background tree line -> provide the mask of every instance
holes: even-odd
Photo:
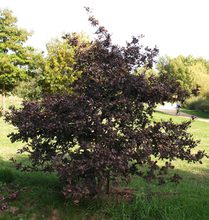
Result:
[[[0,30],[1,28],[0,37],[0,89],[2,97],[2,110],[5,111],[5,99],[6,95],[16,95],[24,99],[36,100],[47,94],[61,93],[70,92],[70,85],[82,72],[75,72],[72,67],[74,64],[74,57],[77,47],[75,42],[69,43],[65,35],[60,39],[54,39],[46,45],[47,51],[46,55],[34,48],[26,45],[28,39],[32,34],[24,29],[18,27],[17,22],[17,18],[13,16],[12,11],[6,9],[4,10],[0,10]],[[71,35],[75,41],[82,43],[86,42],[86,48],[89,41],[88,37],[81,33],[72,33]]]
[[[45,95],[50,94],[70,92],[71,90],[71,84],[81,75],[81,71],[77,72],[73,71],[73,65],[76,63],[74,57],[78,48],[78,42],[86,44],[86,49],[90,44],[90,40],[87,35],[75,33],[71,34],[71,38],[77,41],[77,47],[75,42],[70,42],[68,39],[68,35],[64,36],[60,39],[54,39],[46,45],[47,52],[46,55],[34,48],[25,45],[31,34],[27,30],[17,27],[17,19],[13,16],[11,11],[7,10],[0,10],[0,18],[1,16],[0,25],[1,29],[0,38],[0,88],[2,96],[2,108],[5,109],[5,96],[11,93],[25,99],[39,99]],[[184,89],[191,93],[196,89],[199,88],[199,95],[188,99],[183,103],[187,108],[205,111],[209,111],[209,61],[203,58],[197,58],[190,56],[185,57],[181,55],[175,58],[169,57],[159,57],[155,70],[148,70],[141,68],[137,71],[142,73],[146,72],[147,75],[154,73],[157,74],[166,74],[171,78],[177,80]]]
[[[186,57],[181,55],[175,58],[167,57],[161,57],[157,64],[157,69],[159,72],[163,72],[168,75],[172,78],[176,79],[181,85],[184,88],[191,93],[193,91],[197,88],[196,95],[186,100],[184,106],[190,109],[200,110],[202,111],[209,112],[209,61],[205,59],[200,57],[196,58],[191,56]]]

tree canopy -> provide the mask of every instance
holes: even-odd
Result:
[[[0,90],[3,98],[5,97],[6,93],[12,91],[19,81],[25,79],[27,75],[27,66],[30,61],[30,49],[24,45],[30,35],[26,30],[18,27],[17,24],[17,20],[12,14],[11,10],[4,9],[6,10],[0,10],[0,31],[1,29],[0,36]],[[5,108],[3,100],[3,109]]]
[[[191,56],[189,56],[185,57],[181,55],[179,56],[174,58],[170,57],[161,57],[157,63],[157,67],[158,71],[162,72],[172,78],[177,80],[181,85],[181,86],[189,92],[192,93],[193,89],[195,89],[198,85],[199,89],[199,94],[202,96],[206,96],[209,91],[208,81],[209,79],[209,62],[206,60],[202,58],[195,58]]]
[[[89,44],[88,42],[88,37],[83,34],[71,33],[73,34],[65,34],[61,40],[57,39],[52,40],[51,42],[47,44],[47,49],[46,64],[41,77],[38,82],[39,86],[41,86],[43,95],[44,94],[67,93],[71,91],[71,84],[81,75],[82,71],[75,71],[73,68],[76,62],[74,57],[79,44],[85,45],[87,48]],[[76,42],[72,42],[66,39],[72,38]]]
[[[18,86],[14,92],[20,96],[25,99],[35,100],[40,99],[48,94],[65,93],[69,93],[73,91],[71,86],[74,81],[77,80],[82,73],[82,71],[75,71],[73,68],[76,62],[74,57],[79,44],[83,44],[87,48],[89,45],[89,40],[87,36],[82,33],[73,33],[71,34],[66,34],[60,39],[57,38],[52,40],[47,45],[47,52],[46,57],[42,54],[35,52],[33,54],[30,67],[29,77],[26,81],[20,82]],[[70,37],[74,39],[74,42],[69,41]],[[76,47],[75,42],[77,42],[77,46]]]
[[[192,57],[189,57],[179,56],[175,58],[167,57],[161,57],[158,62],[157,67],[157,69],[172,78],[178,81],[182,87],[188,91],[188,92],[192,92],[191,91],[194,86],[193,83],[193,79],[190,68],[192,64],[193,60]]]

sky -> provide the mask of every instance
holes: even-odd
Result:
[[[94,31],[91,27],[88,21],[88,16],[83,7],[88,5],[92,10],[95,17],[99,20],[101,25],[105,26],[110,32],[115,43],[123,45],[126,41],[130,41],[132,36],[138,36],[142,34],[146,36],[142,40],[143,45],[152,47],[157,46],[160,52],[159,55],[163,56],[167,55],[173,57],[180,55],[186,56],[191,55],[195,57],[202,57],[209,60],[209,30],[208,26],[209,20],[209,0],[0,0],[0,9],[8,8],[13,11],[13,15],[18,18],[18,25],[34,33],[27,43],[40,50],[45,51],[46,43],[50,42],[53,38],[60,37],[65,33],[79,32],[83,32],[91,35]]]

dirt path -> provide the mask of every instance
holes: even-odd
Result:
[[[170,115],[174,115],[176,116],[176,107],[173,105],[163,105],[165,106],[161,106],[157,107],[157,110],[165,113]],[[192,118],[192,115],[181,112],[179,112],[179,114],[177,116],[185,117],[188,118]],[[195,120],[206,122],[209,122],[209,119],[206,119],[195,116]]]

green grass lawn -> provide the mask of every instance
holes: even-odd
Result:
[[[190,164],[180,161],[175,162],[176,171],[184,178],[178,185],[170,183],[162,186],[147,183],[141,179],[134,177],[128,187],[135,188],[136,198],[131,202],[114,202],[109,199],[100,200],[98,199],[93,199],[90,201],[84,201],[78,205],[73,205],[71,201],[65,200],[59,192],[61,187],[56,176],[52,174],[34,173],[23,173],[15,170],[9,158],[14,157],[18,158],[22,160],[26,160],[26,156],[21,156],[16,154],[17,149],[24,145],[20,143],[11,144],[6,135],[15,129],[6,123],[0,117],[0,124],[1,128],[0,133],[0,193],[6,188],[13,190],[20,190],[18,197],[9,203],[11,208],[4,212],[0,212],[0,219],[7,220],[18,220],[22,219],[27,220],[43,219],[64,220],[100,220],[102,219],[107,220],[111,219],[116,220],[185,220],[209,220],[209,159],[204,159],[202,164]],[[209,123],[194,120],[192,124],[190,131],[196,139],[201,139],[198,149],[204,149],[209,154],[209,137],[208,133]],[[159,120],[162,119],[167,120],[171,118],[177,123],[186,120],[180,117],[170,116],[160,113],[156,113],[154,117]]]

